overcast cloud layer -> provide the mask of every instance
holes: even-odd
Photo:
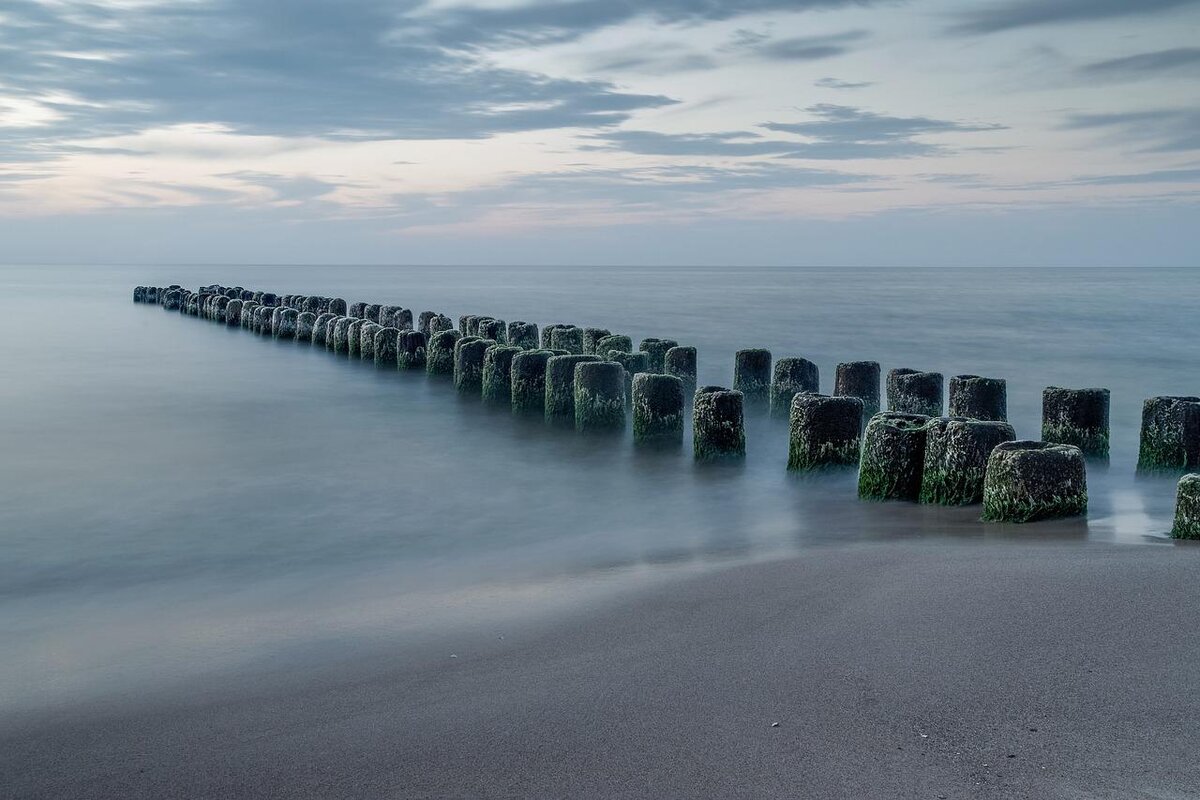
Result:
[[[601,0],[10,0],[0,6],[0,228],[9,261],[252,261],[648,263],[735,260],[751,263],[963,263],[1096,263],[1114,258],[1195,265],[1200,216],[1200,0],[980,0],[669,0],[652,4]],[[930,239],[938,223],[955,230],[952,250]],[[1040,238],[1016,244],[1034,219]]]

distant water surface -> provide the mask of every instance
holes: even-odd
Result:
[[[364,632],[383,637],[457,613],[478,621],[492,614],[518,615],[526,603],[553,604],[563,587],[612,584],[723,563],[790,555],[811,547],[917,537],[962,540],[1051,538],[1168,545],[1174,478],[1134,479],[1141,399],[1156,394],[1200,394],[1194,321],[1200,290],[1192,272],[1142,269],[1070,270],[883,269],[191,267],[8,267],[0,275],[0,707],[50,704],[106,690],[158,683]],[[701,383],[731,384],[733,351],[750,346],[813,359],[829,392],[837,361],[871,359],[892,366],[1007,378],[1010,418],[1022,438],[1038,438],[1043,386],[1103,386],[1112,390],[1112,461],[1108,468],[1092,466],[1090,518],[1018,528],[977,523],[978,510],[856,502],[852,474],[803,479],[786,474],[787,423],[750,415],[747,458],[741,467],[697,467],[688,448],[640,453],[624,438],[583,437],[456,396],[448,381],[401,373],[131,302],[134,284],[239,285],[284,293],[321,294],[444,312],[604,327],[634,337],[669,337],[699,349]]]

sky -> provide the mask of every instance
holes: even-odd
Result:
[[[1200,0],[360,0],[4,0],[0,5],[0,263],[292,263],[654,265],[1200,266]]]

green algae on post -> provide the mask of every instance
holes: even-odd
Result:
[[[991,452],[998,444],[1016,440],[1014,428],[1006,422],[958,418],[938,418],[929,423],[926,435],[926,447],[920,497],[922,503],[951,506],[970,505],[982,502],[987,465]]]
[[[456,343],[463,335],[456,329],[448,329],[437,332],[428,342],[426,354],[426,372],[431,375],[453,375],[454,371],[455,349]]]
[[[789,446],[788,469],[794,471],[808,471],[857,465],[859,461],[862,429],[862,401],[853,397],[833,397],[810,393],[792,394],[789,418]]]
[[[426,364],[427,337],[419,331],[412,331],[406,330],[400,332],[397,341],[397,349],[396,360],[397,368],[407,370],[425,368]]]
[[[571,354],[583,355],[583,329],[573,326],[556,326],[551,330],[550,349],[564,350]]]
[[[596,355],[571,354],[553,356],[547,361],[545,375],[545,416],[548,421],[559,419],[574,419],[575,412],[574,399],[574,383],[575,367],[580,363],[601,361]]]
[[[365,310],[368,305],[364,302],[356,302],[350,305],[348,315],[349,316],[354,319],[363,319]],[[265,301],[264,299],[264,304],[268,304]]]
[[[1042,441],[1078,446],[1086,457],[1108,460],[1109,454],[1109,423],[1110,393],[1108,389],[1099,388],[1070,389],[1051,386],[1044,389],[1042,407]]]
[[[769,350],[758,348],[739,350],[735,355],[734,380],[734,388],[744,394],[747,403],[758,405],[768,402],[770,392],[772,369],[772,355]]]
[[[625,371],[623,365],[610,361],[589,361],[576,364],[573,377],[574,395],[575,427],[579,432],[624,430],[625,424]]]
[[[596,342],[596,349],[595,354],[603,356],[611,351],[628,352],[633,352],[633,340],[628,336],[615,334],[602,337]]]
[[[603,352],[597,349],[598,342],[605,337],[611,335],[611,331],[606,329],[591,327],[583,328],[583,335],[582,346],[584,354],[594,354],[603,356]]]
[[[539,333],[537,324],[521,321],[508,322],[506,334],[507,343],[525,350],[539,349]]]
[[[775,363],[769,396],[771,416],[779,418],[790,418],[792,409],[792,398],[799,393],[819,393],[819,371],[816,364],[805,358],[781,358]]]
[[[476,332],[481,338],[490,339],[499,343],[505,343],[507,334],[506,327],[506,323],[502,320],[488,318],[479,320]]]
[[[376,366],[395,369],[397,364],[398,340],[401,333],[400,329],[393,327],[384,327],[375,332],[372,349]]]
[[[984,521],[1021,523],[1086,515],[1088,501],[1085,460],[1081,450],[1074,446],[1031,441],[1012,441],[998,444],[990,454],[985,476],[982,517]]]
[[[484,355],[482,378],[482,400],[489,403],[511,405],[511,366],[515,356],[525,351],[520,347],[509,345],[496,345],[489,348]]]
[[[1200,398],[1187,396],[1161,396],[1144,400],[1137,471],[1141,473],[1184,471],[1200,465]]]
[[[350,328],[356,318],[347,316],[338,318],[332,325],[333,340],[332,347],[333,352],[337,354],[345,354],[349,352]]]
[[[663,374],[677,378],[682,382],[685,397],[694,394],[697,384],[697,351],[695,347],[689,346],[676,346],[670,348],[664,353]]]
[[[1173,538],[1180,539],[1200,539],[1200,474],[1188,474],[1180,478],[1177,487],[1177,491],[1174,522],[1171,533]]]
[[[887,378],[887,395],[889,411],[900,413],[917,414],[934,417],[941,416],[943,408],[943,376],[939,373],[900,368],[889,371]]]
[[[975,375],[960,375],[951,377],[949,384],[949,416],[988,421],[1007,421],[1006,381],[1002,379],[982,377]]]
[[[418,314],[416,330],[424,334],[427,338],[430,334],[430,321],[435,317],[439,316],[437,312],[426,310]]]
[[[357,318],[352,320],[346,331],[347,335],[347,354],[349,358],[358,358],[361,345],[361,331],[364,325],[371,324],[366,318]]]
[[[633,436],[635,443],[658,441],[682,441],[684,426],[685,389],[683,380],[675,376],[646,373],[639,373],[633,376],[632,391]]]
[[[296,318],[296,326],[294,337],[299,343],[312,345],[313,331],[316,319],[316,315],[310,312],[300,312]]]
[[[512,410],[516,413],[536,412],[543,415],[545,410],[546,364],[554,354],[547,350],[527,350],[515,356],[510,366],[510,385]]]
[[[639,350],[648,354],[650,360],[649,373],[664,374],[665,356],[666,352],[672,348],[678,346],[678,342],[673,340],[650,337],[642,340],[639,346]]]
[[[363,324],[359,332],[359,356],[360,360],[374,360],[374,348],[375,334],[383,328],[376,323],[368,321]]]
[[[311,342],[314,346],[327,347],[327,343],[328,329],[331,322],[337,318],[333,313],[325,312],[316,316],[313,325],[311,336]]]
[[[624,370],[624,382],[627,400],[631,400],[633,379],[636,374],[649,372],[649,355],[644,352],[631,353],[610,350],[605,353],[596,354],[611,361],[621,364]]]
[[[241,315],[241,311],[245,304],[243,300],[238,299],[236,300],[231,300],[226,307],[224,323],[229,327],[236,327],[240,325]]]
[[[920,495],[926,445],[926,432],[930,418],[924,415],[895,412],[883,412],[873,416],[867,426],[863,439],[859,470],[858,494],[861,499],[918,501]]]
[[[454,386],[459,393],[481,395],[484,360],[487,350],[497,344],[494,340],[475,337],[465,337],[456,344],[455,353]]]
[[[427,341],[431,342],[434,336],[442,331],[455,330],[453,322],[448,316],[440,314],[430,319],[429,324],[429,331],[426,337]]]
[[[727,458],[740,458],[745,456],[744,397],[742,392],[718,386],[705,386],[696,391],[693,406],[693,440],[694,458],[700,462]]]
[[[183,293],[177,290],[166,292],[162,305],[165,310],[172,311],[178,311],[182,307],[183,301]]]

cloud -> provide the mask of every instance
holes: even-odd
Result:
[[[850,51],[850,44],[866,38],[869,34],[863,30],[851,30],[839,34],[771,40],[758,43],[754,46],[757,54],[770,59],[807,61],[824,59],[842,55]]]
[[[948,29],[951,34],[985,34],[1038,25],[1085,22],[1141,15],[1198,5],[1198,0],[1011,0],[956,14],[958,21]]]
[[[1200,150],[1200,109],[1191,108],[1090,114],[1076,114],[1069,116],[1062,128],[1068,130],[1095,130],[1108,132],[1110,136],[1119,142],[1140,144],[1142,152],[1173,153]]]
[[[1089,77],[1121,80],[1146,78],[1169,72],[1200,73],[1200,48],[1186,47],[1139,54],[1087,64],[1080,68],[1080,72]]]
[[[582,150],[604,150],[615,149],[643,155],[694,156],[755,156],[785,153],[797,147],[795,142],[763,139],[757,134],[746,131],[687,134],[671,134],[640,130],[620,130],[592,137],[604,141],[603,145],[585,145]]]
[[[857,82],[847,81],[831,77],[826,77],[815,81],[813,85],[820,88],[847,90],[866,88],[875,84],[872,82]]]
[[[817,119],[802,122],[786,123],[769,122],[761,126],[772,131],[799,135],[814,140],[794,147],[788,155],[795,158],[830,159],[858,159],[903,158],[941,154],[948,151],[944,146],[920,141],[917,137],[933,134],[979,132],[1002,130],[1003,126],[992,124],[971,124],[924,117],[903,117],[884,115],[853,107],[830,104],[818,104],[805,109]]]
[[[1200,167],[1190,169],[1161,170],[1138,173],[1097,176],[1077,179],[1069,183],[1075,185],[1127,185],[1173,183],[1200,183]]]

